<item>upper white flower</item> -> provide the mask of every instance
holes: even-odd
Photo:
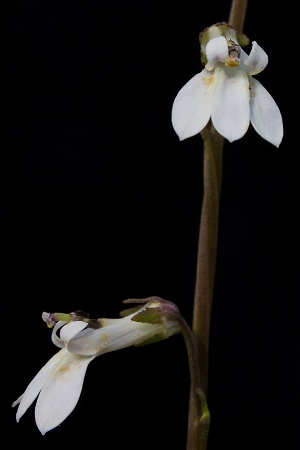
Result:
[[[172,109],[172,122],[174,129],[182,141],[201,132],[211,119],[215,128],[220,134],[231,142],[241,138],[247,132],[250,122],[259,135],[278,148],[283,138],[283,125],[281,113],[275,101],[264,87],[252,76],[261,72],[268,65],[268,56],[256,41],[252,42],[252,50],[248,56],[240,46],[249,44],[245,35],[239,35],[228,25],[223,23],[207,28],[200,36],[202,58],[205,68],[186,83],[178,93],[174,101]]]
[[[133,345],[140,345],[157,340],[165,339],[172,335],[180,332],[179,322],[175,317],[170,319],[160,311],[161,302],[153,300],[136,310],[131,314],[118,319],[100,319],[91,322],[98,328],[90,328],[87,319],[79,320],[73,315],[70,323],[63,320],[58,321],[53,328],[52,337],[53,343],[62,349],[54,355],[38,373],[28,386],[24,393],[11,406],[19,405],[16,416],[17,423],[38,395],[35,410],[35,418],[37,426],[42,434],[44,434],[62,423],[74,409],[80,396],[86,371],[89,364],[94,358],[104,353],[124,348]],[[54,314],[43,313],[43,319],[51,326],[55,324]],[[159,320],[147,321],[147,314],[154,316],[152,311],[158,311]]]

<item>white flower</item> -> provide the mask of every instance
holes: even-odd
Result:
[[[172,122],[174,129],[181,140],[191,137],[201,132],[211,119],[216,130],[230,142],[240,139],[247,132],[250,122],[259,135],[272,144],[279,148],[283,135],[283,126],[281,113],[275,101],[259,81],[252,77],[261,72],[268,65],[268,56],[260,46],[254,41],[249,56],[244,52],[239,44],[246,45],[249,39],[243,35],[239,35],[228,25],[223,23],[215,25],[205,30],[200,36],[202,58],[205,68],[186,83],[178,93],[174,101],[172,109]]]
[[[72,322],[59,321],[55,324],[52,334],[52,342],[62,349],[51,358],[30,383],[24,393],[11,406],[19,405],[16,415],[17,423],[38,396],[35,411],[35,418],[38,429],[44,434],[62,423],[74,409],[80,396],[86,371],[89,364],[94,358],[104,353],[124,348],[133,345],[141,345],[158,340],[165,339],[172,335],[180,332],[179,323],[175,316],[169,318],[163,314],[160,301],[150,301],[131,314],[118,319],[100,319],[90,322],[94,328],[89,328],[89,322],[82,317],[79,321],[75,313],[68,315],[43,313],[43,319],[47,322],[49,327],[54,325],[53,317],[58,316],[71,317]],[[148,312],[153,315],[153,311],[158,311],[159,320],[154,320],[151,324],[147,317]]]

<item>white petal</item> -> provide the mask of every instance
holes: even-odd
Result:
[[[65,352],[60,361],[47,379],[43,387],[36,403],[35,414],[36,423],[42,434],[44,434],[62,423],[69,415],[75,407],[81,394],[84,378],[88,365],[95,357],[83,357]]]
[[[100,353],[104,353],[104,349],[108,347],[109,340],[106,333],[106,329],[111,327],[101,328],[96,330],[88,329],[90,332],[86,333],[84,332],[76,337],[75,339],[68,341],[67,346],[68,351],[73,354],[89,356],[96,355],[99,351],[103,349]]]
[[[12,407],[14,407],[18,405],[21,401],[24,395],[23,393],[18,399],[13,402]]]
[[[73,338],[74,336],[87,327],[87,322],[79,321],[74,321],[66,324],[62,329],[60,333],[60,336],[63,341],[66,342]]]
[[[207,70],[212,70],[217,62],[223,62],[227,59],[228,55],[228,47],[227,40],[222,36],[220,36],[209,41],[206,47],[206,53],[208,64],[205,66]]]
[[[280,111],[274,100],[265,88],[256,80],[250,77],[250,83],[251,87],[250,94],[250,100],[251,122],[256,132],[266,140],[277,147],[279,147],[283,137],[283,123]]]
[[[230,69],[215,68],[215,70],[218,81],[213,104],[212,115],[212,122],[218,132],[230,142],[240,139],[246,132],[249,126],[250,116],[249,84],[247,75],[243,70],[230,68]]]
[[[50,373],[51,373],[53,369],[65,355],[68,351],[66,349],[62,349],[49,360],[38,373],[28,386],[23,395],[17,400],[13,403],[13,407],[20,403],[17,412],[16,419],[18,423],[20,419],[33,402],[41,390]]]
[[[133,345],[135,345],[161,331],[163,327],[160,325],[149,324],[138,322],[130,321],[132,315],[118,320],[117,324],[106,326],[81,337],[69,341],[67,347],[70,352],[82,355],[94,355],[98,356],[101,354],[121,349]]]
[[[215,86],[215,75],[204,69],[202,72],[196,75],[184,85],[175,98],[172,109],[172,123],[175,131],[181,140],[191,137],[201,132],[208,122],[210,118],[211,108]]]
[[[104,327],[108,326],[109,325],[114,325],[118,323],[119,323],[120,319],[121,318],[112,318],[114,319],[108,318],[101,318],[101,326]],[[129,316],[131,317],[134,315],[132,314]]]
[[[64,347],[64,343],[62,339],[57,335],[57,331],[64,325],[68,322],[62,321],[60,321],[56,323],[52,331],[51,338],[53,344],[60,348],[62,348]]]
[[[129,346],[133,344],[131,336],[132,328],[136,326],[136,323],[131,321],[125,323],[120,321],[123,319],[119,319],[118,324],[109,326],[95,330],[91,333],[84,335],[81,337],[68,342],[68,350],[72,353],[83,355],[98,355]],[[121,339],[123,346],[118,345]]]
[[[268,63],[268,56],[262,48],[258,45],[256,41],[252,41],[252,49],[250,53],[248,58],[244,60],[245,67],[246,65],[247,67],[247,71],[249,75],[254,75],[259,73],[264,70]]]

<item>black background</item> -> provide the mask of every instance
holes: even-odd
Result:
[[[170,117],[173,100],[181,87],[203,68],[200,61],[198,35],[207,26],[229,19],[230,1],[201,2],[123,1],[35,1],[1,1],[1,118],[0,149],[1,215],[0,219],[1,255],[2,370],[2,438],[9,449],[25,446],[32,449],[57,445],[79,448],[85,445],[95,448],[168,449],[185,450],[189,387],[189,374],[185,345],[180,335],[144,348],[131,348],[101,356],[89,365],[78,406],[61,426],[42,436],[35,425],[33,405],[17,425],[11,404],[24,390],[33,377],[56,351],[50,339],[50,332],[41,319],[42,312],[85,310],[93,317],[116,317],[123,308],[122,299],[156,295],[176,303],[185,319],[191,324],[197,245],[202,196],[203,145],[200,135],[180,142],[172,127]],[[269,57],[268,67],[257,76],[278,104],[284,120],[284,138],[278,149],[264,140],[251,128],[241,140],[224,146],[217,267],[211,330],[208,404],[212,415],[208,449],[298,449],[299,396],[298,371],[299,274],[298,95],[296,30],[292,11],[281,8],[261,10],[261,2],[249,1],[244,32],[263,47]]]

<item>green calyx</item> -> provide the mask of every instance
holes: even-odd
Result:
[[[249,45],[250,39],[243,33],[236,31],[232,26],[225,22],[219,22],[215,24],[206,28],[199,34],[199,38],[201,49],[201,61],[204,66],[207,62],[206,51],[206,45],[210,40],[219,36],[224,36],[226,39],[231,38],[242,47]]]
[[[164,322],[164,318],[162,315],[162,308],[158,306],[159,307],[152,307],[146,308],[139,312],[134,316],[133,316],[131,320],[137,322],[147,323],[154,324],[160,324]]]

